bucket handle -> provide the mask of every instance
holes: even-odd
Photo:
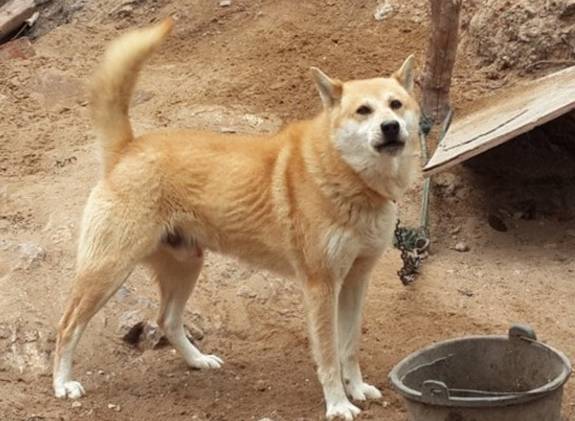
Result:
[[[450,398],[449,389],[445,383],[440,381],[434,380],[425,380],[422,385],[422,395],[432,401],[440,402],[444,402],[449,401]]]
[[[530,342],[536,342],[537,338],[535,332],[529,325],[523,324],[515,324],[511,326],[508,332],[508,336],[510,340],[521,339]]]

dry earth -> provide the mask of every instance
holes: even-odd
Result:
[[[220,371],[191,371],[169,347],[144,351],[129,346],[120,339],[127,326],[141,319],[153,318],[158,305],[156,289],[144,272],[137,272],[91,323],[77,353],[76,375],[89,392],[78,404],[53,398],[49,373],[56,326],[70,285],[79,218],[84,201],[97,176],[98,164],[87,114],[84,84],[107,42],[121,31],[171,13],[179,18],[175,33],[145,68],[134,100],[132,115],[138,133],[156,127],[200,127],[246,131],[271,131],[289,119],[304,118],[319,110],[319,102],[307,70],[313,64],[342,79],[366,77],[390,73],[413,51],[422,63],[428,23],[424,0],[396,1],[394,12],[380,23],[373,18],[376,1],[316,0],[296,3],[288,0],[233,0],[230,7],[221,7],[216,0],[133,0],[120,4],[113,0],[55,2],[67,13],[63,26],[49,20],[33,43],[35,57],[0,61],[0,420],[261,420],[314,420],[322,418],[324,409],[308,346],[298,285],[211,254],[185,318],[204,333],[199,347],[222,356],[227,362]],[[541,339],[575,357],[574,208],[572,186],[482,177],[460,169],[438,177],[432,204],[433,252],[416,284],[404,288],[396,277],[400,262],[397,250],[391,250],[382,258],[372,282],[365,317],[362,357],[366,377],[384,390],[384,401],[365,405],[361,419],[396,421],[407,419],[402,400],[388,385],[387,372],[404,356],[433,341],[468,334],[504,333],[513,321],[532,324]],[[477,57],[462,49],[454,78],[453,96],[458,112],[464,113],[472,99],[517,82],[519,76],[476,67]],[[413,189],[402,204],[402,220],[415,224],[421,189]],[[575,382],[567,385],[563,406],[565,420],[575,420]],[[502,215],[508,231],[494,231],[486,220],[492,211]],[[452,248],[462,240],[471,250],[462,254]],[[469,22],[474,12],[467,8],[464,22]],[[58,19],[58,9],[51,6],[52,19]]]

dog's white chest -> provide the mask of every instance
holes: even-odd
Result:
[[[360,243],[360,254],[372,255],[381,253],[387,247],[391,245],[396,221],[396,207],[393,203],[378,212],[365,215],[356,228],[356,234]]]
[[[396,218],[396,209],[395,205],[391,204],[378,212],[367,213],[359,217],[351,227],[341,227],[343,226],[332,227],[327,233],[325,240],[325,253],[330,266],[335,272],[339,272],[338,267],[344,273],[350,264],[359,256],[377,256],[387,247],[392,244],[392,239]]]

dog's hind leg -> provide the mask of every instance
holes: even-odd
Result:
[[[382,398],[381,392],[375,387],[363,382],[359,361],[359,349],[361,330],[362,309],[370,275],[377,258],[357,258],[346,277],[341,289],[339,297],[339,312],[338,316],[339,328],[339,340],[340,356],[345,389],[348,395],[353,399],[359,401]]]
[[[58,337],[55,354],[53,384],[56,397],[77,399],[86,393],[79,382],[71,380],[73,354],[80,338],[90,320],[115,292],[121,285],[131,272],[132,268],[114,261],[109,262],[96,268],[82,270],[77,274],[71,298],[59,325]]]
[[[106,201],[95,191],[85,210],[79,247],[77,268],[71,295],[63,316],[60,320],[53,367],[53,384],[55,395],[60,398],[78,398],[85,393],[81,384],[71,379],[73,354],[80,338],[90,320],[126,280],[136,264],[156,248],[160,238],[159,228],[155,228],[147,219],[130,214],[125,206]]]
[[[185,333],[183,321],[183,315],[186,303],[194,288],[203,264],[203,258],[200,249],[186,245],[178,247],[177,254],[167,246],[163,246],[147,259],[147,263],[151,267],[154,277],[158,282],[161,294],[161,303],[158,324],[162,329],[170,342],[182,356],[189,366],[197,368],[220,368],[223,363],[222,359],[214,355],[208,355],[204,354],[190,342]],[[185,257],[181,249],[185,249]]]

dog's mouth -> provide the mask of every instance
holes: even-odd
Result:
[[[381,142],[374,146],[377,152],[394,154],[399,152],[405,147],[405,142],[401,140],[397,139],[398,140],[386,141]]]

